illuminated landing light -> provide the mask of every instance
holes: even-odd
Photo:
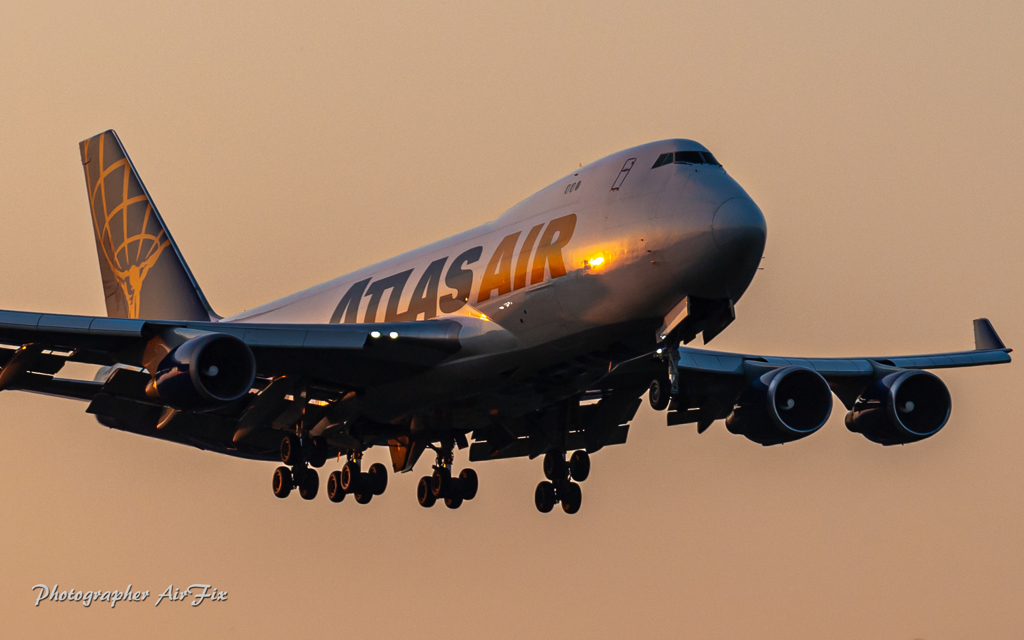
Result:
[[[396,332],[393,331],[389,333],[389,337],[392,339],[397,339],[399,336],[400,335]]]
[[[380,338],[381,335],[379,331],[373,331],[369,333],[371,337],[377,339],[375,338]]]
[[[660,348],[655,352],[659,355],[661,355],[663,353],[663,349]]]

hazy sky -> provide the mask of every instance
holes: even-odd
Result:
[[[228,315],[489,220],[574,167],[628,146],[669,137],[691,137],[708,146],[763,209],[770,227],[764,267],[737,308],[738,319],[712,347],[789,355],[876,355],[971,348],[971,319],[987,315],[1010,346],[1023,346],[1024,7],[1023,3],[683,3],[517,3],[506,9],[475,3],[91,3],[6,2],[0,12],[0,308],[103,315],[104,305],[77,142],[105,129],[116,128],[215,310]],[[1024,630],[1024,423],[1017,405],[1024,377],[1016,364],[942,374],[953,395],[953,417],[938,437],[905,447],[883,448],[845,430],[840,403],[820,434],[786,446],[762,448],[716,425],[699,437],[692,425],[670,427],[644,404],[625,444],[595,454],[580,513],[540,515],[531,502],[541,462],[520,459],[479,464],[480,496],[457,511],[419,508],[413,490],[429,459],[367,506],[272,497],[272,464],[243,461],[105,429],[84,413],[85,404],[8,392],[0,395],[5,487],[0,532],[0,635],[7,637],[98,637],[302,636],[464,638],[636,637],[765,638],[1012,638]],[[229,602],[186,605],[34,606],[32,586],[40,582],[84,589],[163,588],[209,582],[229,592]]]

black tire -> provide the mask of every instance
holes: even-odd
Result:
[[[591,468],[591,464],[589,455],[586,451],[580,450],[574,452],[571,457],[569,462],[570,468],[570,474],[573,480],[580,482],[585,481],[589,476]]]
[[[459,481],[462,497],[466,500],[473,500],[477,494],[479,483],[477,473],[471,468],[466,468],[461,471],[459,475]]]
[[[375,495],[382,495],[386,489],[388,482],[388,474],[387,469],[382,463],[376,463],[370,466],[368,473],[369,485],[372,493]]]
[[[452,478],[449,469],[436,469],[431,477],[431,491],[436,499],[442,499],[447,497],[450,492],[452,484]]]
[[[567,483],[561,497],[561,503],[563,511],[568,514],[574,514],[578,512],[580,508],[582,500],[582,494],[580,486],[574,483]]]
[[[348,461],[342,468],[340,473],[341,487],[345,493],[354,493],[359,489],[360,477],[360,466],[354,461]]]
[[[449,480],[448,494],[445,496],[444,501],[446,507],[450,509],[457,509],[463,504],[464,498],[461,483],[457,477]]]
[[[323,467],[327,458],[327,451],[328,447],[323,438],[317,437],[312,439],[309,460],[310,467],[319,468]]]
[[[368,491],[364,493],[360,492],[355,494],[355,499],[358,504],[364,505],[369,503],[372,499],[374,494]]]
[[[299,482],[299,492],[301,497],[306,500],[312,500],[317,496],[319,488],[319,474],[313,469],[307,469],[302,475]]]
[[[666,410],[670,402],[670,394],[671,390],[670,383],[667,377],[660,377],[653,380],[650,385],[648,395],[650,406],[657,411],[661,411]]]
[[[420,505],[426,508],[432,507],[436,502],[436,498],[432,492],[432,478],[429,476],[422,476],[417,485],[417,500]]]
[[[544,455],[543,464],[543,471],[546,478],[551,481],[555,482],[563,478],[565,473],[565,466],[564,453],[550,451]]]
[[[535,493],[535,504],[538,510],[542,513],[548,513],[552,511],[557,500],[555,494],[555,489],[553,483],[546,481],[542,481],[537,487]]]
[[[341,472],[335,469],[329,476],[327,482],[327,494],[330,501],[337,503],[342,502],[347,494],[341,489]]]
[[[273,476],[273,494],[279,498],[287,498],[293,487],[293,479],[291,471],[289,468],[282,466],[276,469]]]
[[[299,438],[293,434],[288,434],[282,438],[280,449],[280,456],[281,460],[285,465],[294,466],[301,463],[302,459],[301,444]]]

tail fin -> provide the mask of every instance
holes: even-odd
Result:
[[[212,310],[171,236],[115,132],[108,130],[80,143],[107,310],[108,317],[179,320],[208,320],[219,317]]]

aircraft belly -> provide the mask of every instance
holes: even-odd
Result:
[[[653,349],[655,331],[660,319],[646,319],[608,325],[573,334],[560,336],[549,341],[501,353],[462,357],[457,354],[449,361],[425,373],[391,384],[368,389],[363,399],[362,409],[367,415],[380,422],[391,422],[413,413],[444,408],[459,408],[464,413],[487,421],[489,416],[527,413],[557,400],[579,393],[595,380],[607,373],[613,363],[624,361]]]

